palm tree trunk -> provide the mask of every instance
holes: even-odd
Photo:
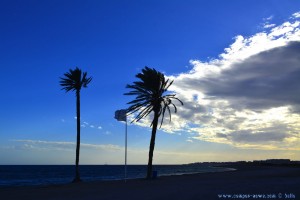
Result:
[[[77,121],[77,135],[76,152],[76,163],[75,161],[76,167],[76,171],[75,178],[73,182],[77,182],[81,181],[80,179],[79,166],[79,162],[80,146],[80,91],[78,91],[80,90],[76,91],[76,105]]]
[[[155,111],[154,116],[152,131],[150,143],[149,152],[148,166],[147,171],[147,177],[145,178],[150,179],[152,178],[152,167],[153,155],[155,144],[156,133],[157,129],[158,119],[159,117],[157,111],[156,113]]]

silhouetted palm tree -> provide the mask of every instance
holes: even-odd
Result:
[[[155,140],[158,122],[160,115],[161,119],[160,127],[161,127],[164,119],[165,111],[167,110],[171,119],[170,104],[174,107],[176,114],[177,109],[171,100],[177,100],[183,105],[182,101],[175,97],[175,94],[165,94],[173,82],[165,79],[164,75],[156,70],[145,67],[142,71],[142,73],[138,73],[136,76],[140,81],[133,82],[133,85],[128,85],[125,87],[133,90],[128,93],[123,94],[126,95],[136,95],[135,100],[128,102],[132,105],[127,109],[127,113],[130,114],[140,111],[132,122],[137,121],[147,116],[153,111],[154,114],[152,122],[150,126],[152,126],[152,131],[149,150],[149,156],[147,174],[147,179],[151,179],[152,175],[152,167],[153,153],[155,144]]]
[[[77,133],[76,154],[76,171],[75,178],[72,182],[78,182],[82,180],[80,180],[79,167],[79,162],[80,142],[80,91],[82,87],[87,87],[87,86],[90,82],[92,79],[92,77],[87,78],[87,72],[83,72],[77,67],[76,66],[75,70],[70,69],[69,72],[65,73],[63,78],[60,78],[60,84],[63,88],[62,89],[67,91],[65,92],[74,91],[76,92],[76,103],[77,123]]]

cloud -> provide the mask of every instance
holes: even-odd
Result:
[[[18,142],[23,144],[24,145],[20,148],[28,149],[45,150],[56,150],[60,151],[62,150],[67,151],[74,150],[76,146],[76,142],[54,141],[32,140],[13,140],[14,142]],[[111,144],[93,144],[81,143],[81,145],[80,145],[82,149],[92,149],[108,151],[118,151],[123,149],[120,146]]]
[[[295,18],[300,18],[300,12],[297,12],[292,15],[294,19]]]
[[[271,28],[277,25],[275,24],[270,24],[270,21],[275,17],[273,15],[269,16],[271,17],[263,18],[264,23],[262,23],[263,28],[268,29],[269,28]]]
[[[267,29],[267,28],[271,28],[277,25],[275,24],[273,24],[265,23],[263,27]]]
[[[273,19],[275,17],[272,15],[266,18],[263,18],[264,21],[269,21]]]
[[[95,125],[90,123],[86,121],[83,121],[81,117],[81,120],[82,122],[80,126],[83,128],[92,128],[93,129],[97,127],[97,129],[101,130],[102,128],[100,125],[96,126]],[[74,117],[74,119],[77,119],[77,117]]]
[[[186,84],[196,87],[205,92],[207,96],[215,97],[230,100],[235,108],[248,108],[253,109],[270,108],[285,105],[298,105],[300,102],[300,96],[298,95],[300,91],[300,86],[299,82],[300,78],[300,58],[299,54],[300,50],[300,42],[291,42],[285,46],[276,48],[256,54],[246,59],[241,62],[233,63],[229,69],[225,69],[216,77],[206,77],[201,80],[194,79],[184,80],[185,81],[189,81]]]
[[[192,70],[176,75],[167,77],[175,81],[170,88],[184,102],[184,106],[178,105],[178,114],[173,114],[171,123],[165,122],[162,128],[165,132],[171,133],[178,132],[187,132],[195,139],[211,142],[228,144],[239,148],[280,149],[300,150],[300,67],[300,23],[297,19],[300,13],[295,13],[290,20],[278,25],[248,37],[240,35],[236,36],[234,42],[221,53],[218,58],[209,61],[191,60]],[[140,121],[137,125],[150,127],[151,117]],[[265,21],[273,19],[269,17]]]

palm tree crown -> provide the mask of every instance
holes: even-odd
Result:
[[[76,66],[75,70],[70,69],[69,72],[65,73],[64,76],[66,77],[62,78],[61,77],[60,85],[64,88],[61,88],[67,91],[65,92],[72,91],[80,91],[82,87],[87,87],[87,86],[90,82],[92,79],[92,77],[87,78],[87,72],[83,72],[77,67]]]
[[[138,121],[143,118],[149,115],[153,110],[158,116],[162,116],[160,126],[161,128],[164,119],[165,111],[167,110],[171,119],[170,104],[174,107],[176,114],[177,109],[172,100],[177,100],[183,105],[182,101],[175,97],[176,94],[168,94],[164,95],[167,91],[170,86],[172,85],[173,81],[166,80],[163,74],[159,72],[154,69],[150,69],[149,67],[145,67],[142,71],[142,73],[137,74],[136,77],[142,81],[137,81],[132,85],[127,85],[126,88],[134,89],[124,95],[136,95],[135,100],[129,102],[128,104],[132,104],[127,111],[128,114],[131,114],[141,110],[138,114],[133,121]],[[154,121],[152,121],[151,126],[152,126]]]

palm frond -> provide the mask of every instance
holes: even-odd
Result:
[[[136,121],[137,122],[143,118],[148,116],[151,112],[153,109],[154,108],[150,105],[148,105],[148,106],[142,109],[139,114],[135,117]]]
[[[166,105],[164,101],[165,106],[164,104],[162,116],[160,125],[160,129],[163,123],[165,112],[167,108],[169,116],[170,123],[171,121],[171,113],[168,103]]]

